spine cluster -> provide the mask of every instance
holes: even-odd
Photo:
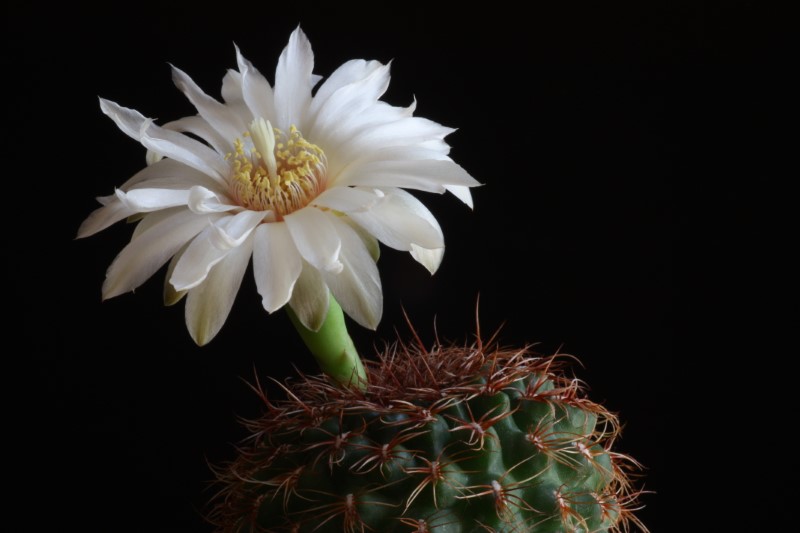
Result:
[[[647,531],[633,514],[639,492],[631,486],[630,475],[638,466],[633,460],[610,449],[621,428],[614,415],[585,397],[579,381],[564,374],[567,358],[556,356],[540,357],[527,350],[488,348],[479,343],[466,347],[393,345],[368,367],[369,384],[364,391],[343,389],[323,377],[304,376],[285,384],[286,398],[274,403],[256,386],[266,405],[264,416],[246,423],[253,435],[234,462],[219,470],[221,489],[210,517],[223,532],[282,531],[335,532],[398,531],[423,532],[522,531],[534,533],[561,532],[585,533],[627,531],[634,527]]]

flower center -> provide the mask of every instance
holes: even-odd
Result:
[[[322,150],[305,139],[293,124],[288,134],[276,128],[262,118],[257,118],[243,135],[244,139],[250,138],[252,142],[248,152],[245,142],[238,138],[234,142],[235,153],[227,155],[232,165],[231,191],[238,203],[249,209],[258,211],[273,210],[279,219],[286,215],[304,207],[323,190],[326,179],[326,159]]]

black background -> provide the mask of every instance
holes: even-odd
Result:
[[[85,2],[54,9],[8,2],[5,23],[8,143],[13,166],[5,187],[15,187],[10,211],[28,221],[26,238],[13,248],[9,280],[25,348],[7,378],[19,387],[22,483],[18,493],[43,531],[73,524],[86,531],[211,531],[203,519],[211,474],[207,464],[229,460],[243,434],[236,417],[257,415],[260,405],[241,379],[290,376],[296,367],[313,373],[314,366],[283,313],[267,316],[248,273],[226,326],[208,347],[196,348],[183,325],[183,306],[161,307],[162,271],[135,292],[101,303],[100,289],[106,268],[131,235],[124,222],[86,240],[74,241],[78,225],[96,205],[93,197],[107,194],[144,165],[144,149],[121,133],[98,109],[98,94],[164,122],[194,112],[170,81],[169,61],[217,97],[224,70],[235,66],[233,42],[269,79],[290,33],[300,23],[315,49],[315,73],[326,76],[348,58],[393,60],[391,85],[384,99],[397,106],[418,99],[417,114],[459,129],[448,138],[454,158],[485,186],[474,190],[474,212],[450,196],[420,195],[442,224],[448,246],[444,262],[433,278],[406,254],[384,249],[379,265],[384,288],[384,316],[377,333],[350,326],[361,353],[408,334],[403,308],[425,341],[432,342],[435,328],[441,339],[467,343],[475,332],[476,300],[484,334],[503,326],[499,337],[507,346],[534,343],[543,354],[560,350],[577,356],[585,366],[574,371],[589,384],[591,397],[619,414],[626,428],[616,447],[645,464],[646,507],[639,514],[654,533],[674,530],[674,393],[686,384],[679,380],[673,314],[673,247],[686,236],[686,213],[673,202],[673,187],[697,173],[697,145],[712,151],[722,143],[716,133],[739,126],[725,111],[759,66],[747,1],[714,8],[670,2],[635,4],[565,2],[523,13],[501,4],[453,10],[418,4],[358,7],[229,3],[212,8],[168,3],[97,9]],[[692,189],[707,194],[717,182],[691,180]],[[697,97],[717,96],[699,115]],[[734,205],[730,211],[739,218],[751,216]]]

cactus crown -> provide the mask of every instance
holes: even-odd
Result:
[[[257,382],[253,387],[267,406],[263,417],[245,422],[252,435],[238,459],[217,472],[222,486],[210,518],[223,531],[511,531],[592,533],[646,529],[634,515],[640,493],[631,484],[631,474],[640,467],[635,461],[610,449],[621,428],[615,415],[584,397],[581,382],[564,374],[568,356],[536,356],[529,347],[515,351],[479,342],[468,346],[446,346],[438,342],[429,350],[418,339],[415,344],[394,343],[367,366],[368,384],[364,390],[342,388],[324,376],[302,376],[283,385],[287,399],[272,402]]]

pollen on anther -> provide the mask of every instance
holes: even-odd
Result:
[[[250,130],[243,134],[244,141],[238,138],[233,141],[234,153],[226,155],[226,160],[230,161],[232,172],[230,182],[232,193],[238,202],[245,208],[262,211],[272,210],[278,218],[304,207],[325,189],[327,163],[324,152],[317,146],[307,141],[295,126],[291,126],[288,135],[261,118],[256,119],[250,126]]]

